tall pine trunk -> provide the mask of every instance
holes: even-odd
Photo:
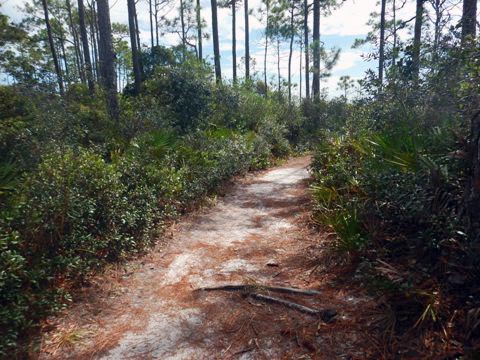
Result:
[[[231,4],[232,18],[232,62],[233,78],[233,82],[236,83],[237,81],[237,62],[236,41],[236,1],[238,0],[232,0]]]
[[[128,12],[129,29],[131,46],[132,58],[133,69],[134,79],[134,90],[137,95],[141,89],[141,70],[139,54],[138,48],[137,31],[136,23],[135,18],[135,0],[127,0]]]
[[[66,54],[65,45],[65,39],[63,35],[63,33],[58,39],[60,43],[60,48],[62,52],[63,64],[64,64],[65,74],[66,79],[65,80],[67,84],[70,84],[70,76],[68,63]]]
[[[396,16],[396,10],[397,12],[396,4],[396,0],[392,0],[392,12],[393,28],[392,32],[393,32],[393,41],[392,62],[392,66],[396,66],[397,48],[398,42]]]
[[[75,56],[76,61],[77,71],[82,83],[86,84],[86,78],[84,70],[83,55],[82,57],[80,46],[80,42],[78,38],[78,34],[74,24],[71,5],[70,0],[66,0],[66,4],[69,20],[69,25],[73,40]]]
[[[291,14],[290,19],[290,39],[289,50],[288,71],[288,102],[290,106],[291,104],[291,100],[292,96],[291,91],[291,73],[293,49],[294,37],[295,33],[294,28],[294,2],[292,1],[290,10]]]
[[[423,15],[424,9],[423,5],[425,0],[416,0],[416,12],[414,30],[414,38],[412,52],[412,73],[414,81],[417,82],[419,78],[420,64],[420,58],[421,40],[423,20]]]
[[[386,4],[387,0],[381,0],[381,6],[380,29],[380,36],[379,55],[378,76],[380,89],[382,88],[384,73],[385,50],[385,26],[386,18],[385,20],[386,14]]]
[[[83,0],[78,0],[78,7],[79,23],[81,39],[83,46],[85,69],[89,91],[92,96],[94,93],[94,80],[92,70],[92,63],[91,63],[89,47],[87,30],[85,20],[85,10]]]
[[[98,40],[96,28],[97,24],[97,20],[96,19],[94,1],[89,5],[90,7],[91,16],[89,18],[90,33],[92,46],[93,50],[92,54],[93,64],[93,68],[95,76],[98,82],[100,78],[99,64],[98,53]]]
[[[248,0],[244,0],[244,6],[245,28],[245,76],[246,80],[249,80],[250,76],[250,57],[249,36],[249,9]]]
[[[155,47],[154,46],[154,36],[153,19],[152,1],[153,0],[148,0],[149,4],[149,12],[150,30],[151,44],[151,48]]]
[[[314,0],[313,5],[313,67],[313,73],[312,90],[312,94],[314,98],[318,98],[320,94],[320,0]]]
[[[49,44],[53,60],[59,88],[60,94],[64,95],[64,87],[62,73],[58,59],[56,51],[51,27],[49,19],[47,0],[42,0],[42,4],[44,12],[44,16],[47,32]]]
[[[277,73],[278,89],[279,95],[281,91],[281,81],[280,62],[280,40],[277,36]]]
[[[203,59],[203,55],[202,36],[202,26],[201,11],[201,7],[200,0],[196,0],[196,11],[197,31],[198,52],[198,59],[201,60]]]
[[[309,12],[308,5],[308,0],[304,0],[304,40],[305,62],[305,91],[306,89],[305,95],[308,100],[310,97],[310,71],[309,48],[309,39],[308,16]]]
[[[108,112],[112,120],[114,120],[118,127],[119,124],[119,110],[116,83],[115,60],[115,55],[112,42],[112,34],[108,0],[97,0],[97,12],[99,36],[99,65],[102,84],[105,90],[107,97]]]
[[[219,45],[218,28],[217,5],[217,0],[211,0],[212,22],[212,33],[214,49],[214,56],[215,70],[216,80],[217,84],[221,83],[222,79],[221,78],[221,73],[220,54]]]
[[[180,0],[180,13],[181,25],[182,37],[182,41],[183,51],[187,50],[186,49],[186,33],[185,28],[184,9],[184,0]]]
[[[266,0],[266,26],[265,37],[264,58],[264,80],[266,92],[268,90],[267,71],[267,61],[268,47],[269,27],[269,19],[270,13],[269,15],[270,9],[270,0]]]
[[[300,53],[299,72],[299,96],[300,102],[302,99],[302,84],[302,79],[303,75],[302,72],[303,62],[302,64],[303,58],[303,43],[300,36]]]
[[[476,33],[476,22],[477,4],[477,0],[464,0],[463,3],[462,27],[462,42],[464,43],[466,39],[470,36],[475,37]]]
[[[473,245],[478,246],[480,242],[480,99],[477,93],[473,92],[468,100],[470,106],[464,112],[464,116],[465,120],[470,122],[470,129],[468,153],[469,157],[470,172],[465,192],[466,212],[469,220],[468,227],[468,233]],[[462,44],[467,44],[469,39],[476,35],[476,0],[464,0],[463,5],[462,28]]]
[[[155,25],[155,29],[156,45],[159,46],[159,29],[158,12],[159,12],[158,7],[158,0],[155,0],[154,7],[155,7],[154,11]]]

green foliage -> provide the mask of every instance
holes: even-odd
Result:
[[[121,99],[121,120],[118,128],[108,119],[101,90],[92,98],[84,85],[70,86],[62,99],[24,87],[0,87],[2,114],[0,121],[0,204],[0,358],[13,350],[27,331],[45,317],[68,305],[72,288],[109,263],[146,250],[165,221],[189,209],[204,197],[215,192],[225,181],[250,169],[265,168],[277,158],[290,154],[287,123],[298,122],[298,112],[280,101],[252,91],[247,87],[216,86],[204,65],[189,59],[182,63],[173,52],[169,59],[156,63],[157,59],[152,60],[150,78],[144,82],[145,91],[134,98],[126,92]]]
[[[304,125],[302,130],[314,135],[304,139],[315,146],[312,168],[315,179],[311,189],[314,199],[314,220],[330,228],[336,235],[333,245],[342,254],[346,255],[357,264],[356,276],[373,291],[384,299],[393,319],[387,331],[393,336],[412,330],[420,332],[447,324],[453,313],[461,312],[478,287],[478,272],[475,267],[478,250],[470,248],[464,209],[466,180],[468,176],[467,133],[469,127],[459,115],[458,109],[472,104],[464,104],[466,94],[461,93],[462,81],[453,81],[459,75],[450,69],[454,66],[459,67],[459,54],[455,50],[446,56],[423,82],[413,86],[410,79],[402,74],[389,73],[390,78],[379,95],[375,79],[366,79],[363,83],[365,92],[372,91],[372,97],[351,103],[335,100],[303,103]],[[449,325],[461,332],[463,324],[457,321]]]

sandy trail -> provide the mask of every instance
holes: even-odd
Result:
[[[329,277],[313,281],[309,270],[313,267],[309,257],[313,248],[301,219],[305,217],[308,206],[307,182],[309,157],[292,159],[282,166],[240,180],[215,206],[183,219],[175,226],[167,246],[129,264],[125,271],[99,278],[90,289],[85,290],[84,298],[67,311],[66,315],[56,320],[55,328],[44,336],[42,358],[107,359],[230,359],[330,358],[347,355],[360,358],[358,343],[360,339],[353,320],[356,305],[367,300],[338,289]],[[333,308],[341,313],[334,325],[323,324],[319,320],[279,306],[256,303],[236,293],[191,291],[200,287],[222,285],[232,283],[254,283],[319,289],[323,294],[312,298],[296,297],[290,299],[317,308]]]

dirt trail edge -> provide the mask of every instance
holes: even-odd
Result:
[[[370,300],[357,290],[340,285],[328,274],[322,276],[314,260],[323,250],[322,242],[325,238],[306,226],[309,200],[307,188],[309,157],[293,158],[282,166],[252,175],[238,181],[214,206],[184,218],[169,230],[171,237],[167,245],[143,258],[127,264],[124,271],[98,277],[84,291],[84,296],[67,311],[65,315],[54,320],[43,338],[40,358],[109,359],[297,359],[364,358],[369,356],[362,349],[367,347],[362,334],[366,319],[357,316],[359,307],[368,308]],[[330,308],[338,312],[335,322],[327,323],[276,304],[261,303],[238,292],[206,291],[192,291],[197,288],[221,286],[228,284],[259,284],[319,290],[320,294],[313,296],[281,295],[286,299],[317,309]]]

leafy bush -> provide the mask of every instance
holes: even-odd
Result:
[[[68,305],[71,289],[109,262],[121,260],[128,256],[146,250],[157,232],[167,220],[189,209],[196,202],[215,191],[227,180],[250,169],[267,167],[277,157],[284,157],[290,153],[286,125],[290,120],[295,121],[297,111],[288,112],[286,105],[242,86],[214,86],[203,64],[177,61],[173,52],[172,57],[159,64],[153,58],[144,92],[135,97],[125,94],[120,101],[122,108],[120,126],[116,127],[107,117],[102,97],[90,97],[85,86],[70,87],[63,98],[46,98],[41,94],[24,92],[12,87],[0,87],[0,97],[8,107],[0,120],[0,203],[0,358],[15,348],[26,331],[45,317]]]
[[[445,256],[462,262],[466,256],[464,244],[466,231],[459,212],[463,198],[464,158],[457,156],[455,139],[447,135],[452,130],[452,122],[439,123],[435,128],[409,130],[398,122],[397,127],[389,126],[382,132],[360,128],[355,131],[351,130],[347,122],[342,134],[326,131],[315,152],[312,167],[316,180],[312,187],[315,200],[315,217],[317,221],[331,227],[338,236],[335,246],[340,251],[360,260],[358,270],[363,279],[389,300],[397,315],[395,331],[403,331],[421,322],[432,324],[445,320],[449,315],[439,308],[437,294],[449,292],[451,275],[456,272],[455,267],[445,266],[442,260]]]

